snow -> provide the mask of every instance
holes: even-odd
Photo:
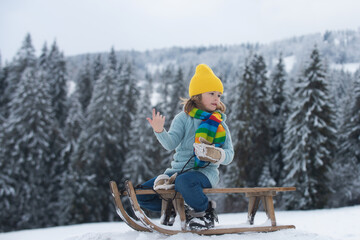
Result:
[[[295,55],[291,55],[283,58],[283,63],[285,67],[285,71],[288,73],[290,73],[291,72],[293,68],[296,63],[296,57]],[[275,65],[278,63],[279,59],[277,58],[273,58],[272,60],[272,64]]]
[[[68,92],[68,96],[70,96],[74,91],[75,93],[76,83],[73,81],[68,81],[67,84],[68,91],[66,92]]]
[[[283,59],[284,63],[286,72],[289,72],[287,73],[291,72],[291,71],[293,68],[296,62],[296,58],[295,55],[291,55],[291,56],[284,57],[284,61]]]
[[[349,72],[353,74],[359,69],[360,69],[360,63],[358,62],[354,63],[350,63],[340,64],[332,64],[329,66],[333,69],[338,70],[344,70],[345,72]]]
[[[128,227],[125,223],[121,222],[84,224],[31,230],[27,230],[5,233],[0,233],[0,240],[104,240],[148,240],[146,239],[159,240],[167,239],[170,240],[179,240],[192,239],[199,240],[203,239],[230,240],[234,239],[251,240],[259,239],[272,240],[346,240],[358,240],[360,237],[360,229],[357,222],[360,218],[360,205],[356,206],[343,208],[305,211],[277,211],[276,214],[277,221],[279,225],[295,225],[296,229],[285,230],[269,233],[257,233],[227,234],[219,236],[200,236],[190,233],[182,233],[171,236],[167,236],[157,233],[149,233],[137,232]],[[221,225],[234,225],[236,222],[244,224],[246,219],[246,213],[240,213],[238,214],[220,214],[219,218]],[[268,223],[264,212],[258,212],[255,219],[255,225],[267,225]]]

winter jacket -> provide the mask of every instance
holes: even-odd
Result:
[[[166,169],[165,174],[172,174],[176,172],[180,172],[186,163],[194,154],[194,149],[193,145],[195,140],[195,133],[202,120],[191,117],[183,111],[177,114],[171,124],[169,131],[164,130],[162,133],[155,133],[158,140],[164,148],[171,151],[175,149],[175,153],[173,157],[173,161],[171,163],[171,168]],[[226,114],[222,114],[223,119],[222,124],[226,131],[226,140],[222,147],[224,149],[226,156],[225,160],[220,164],[227,165],[233,161],[234,152],[230,132],[225,122],[226,118]],[[219,181],[219,173],[218,169],[219,165],[211,163],[207,167],[192,171],[199,171],[205,175],[209,180],[212,186],[215,187]],[[184,170],[194,167],[194,159],[193,157],[186,166]]]

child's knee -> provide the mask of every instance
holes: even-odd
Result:
[[[187,177],[183,175],[181,175],[177,177],[175,181],[175,190],[179,192],[183,192],[181,191],[186,190],[193,188],[196,184],[196,182],[194,182],[192,178]]]

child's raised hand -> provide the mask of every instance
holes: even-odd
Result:
[[[155,109],[153,109],[152,114],[152,120],[151,118],[147,118],[148,121],[152,127],[155,132],[159,133],[163,131],[164,127],[165,120],[165,116],[162,116],[158,111],[157,114]]]

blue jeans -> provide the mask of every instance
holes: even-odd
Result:
[[[208,206],[208,198],[203,192],[203,188],[211,188],[211,185],[207,177],[203,174],[199,172],[195,171],[190,171],[178,175],[175,181],[175,190],[180,193],[183,197],[185,202],[197,212],[205,211]],[[161,212],[161,203],[162,201],[157,194],[149,195],[137,195],[137,199],[141,207],[153,211]],[[145,188],[152,188],[156,177],[142,184]]]

